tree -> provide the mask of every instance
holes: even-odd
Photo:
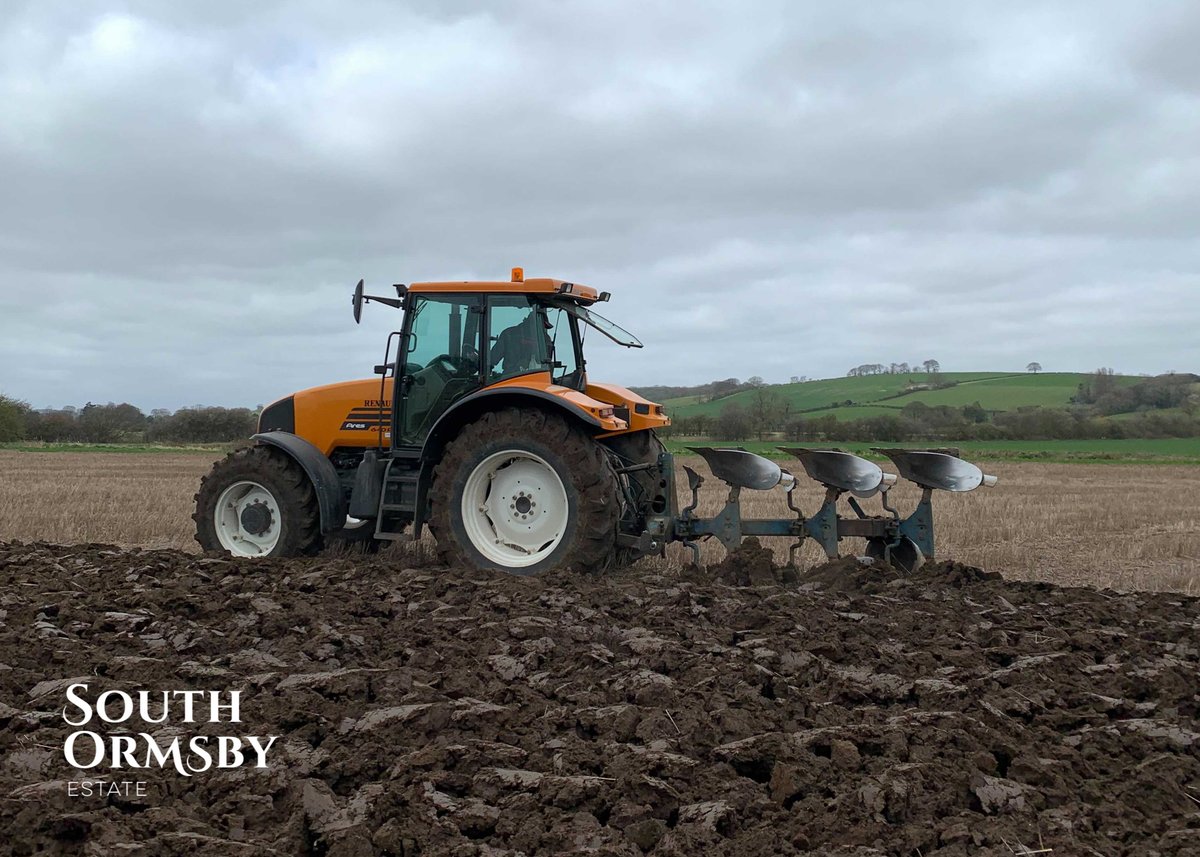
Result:
[[[25,438],[26,420],[26,413],[30,410],[27,403],[0,394],[0,442],[17,441]]]
[[[54,443],[75,441],[79,439],[79,427],[74,407],[57,410],[48,409],[40,411],[29,411],[26,415],[26,436],[31,439]]]
[[[83,440],[94,443],[111,443],[120,441],[126,434],[143,431],[146,425],[146,417],[138,408],[128,403],[97,405],[89,402],[80,413],[78,421]]]
[[[755,375],[747,379],[747,385],[753,388],[760,388],[766,385],[763,377]]]
[[[939,361],[932,359],[927,359],[922,362],[922,366],[927,374],[936,374],[941,371]]]
[[[709,386],[709,400],[712,401],[732,394],[739,391],[742,386],[738,378],[729,378],[723,380],[711,382]]]
[[[765,386],[754,389],[750,399],[750,408],[749,415],[754,433],[758,436],[760,440],[764,440],[767,433],[775,428],[787,413],[787,405],[780,396]]]
[[[1042,371],[1042,367],[1040,363],[1036,362],[1030,362],[1026,368],[1027,371],[1035,374]]]
[[[1106,367],[1100,367],[1083,382],[1079,386],[1075,395],[1071,400],[1073,404],[1094,404],[1103,397],[1114,392],[1116,387],[1113,369]]]
[[[749,436],[752,430],[752,422],[749,414],[737,404],[729,404],[722,409],[715,425],[715,433],[723,440],[744,440]]]

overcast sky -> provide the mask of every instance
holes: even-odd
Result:
[[[373,305],[355,328],[347,299],[359,276],[383,294],[394,281],[506,277],[511,265],[612,291],[604,312],[647,342],[640,352],[591,338],[590,376],[630,384],[699,382],[729,376],[835,376],[860,363],[939,359],[944,370],[1019,370],[1036,359],[1048,370],[1089,370],[1103,364],[1128,373],[1200,370],[1200,7],[1197,3],[933,3],[399,2],[112,3],[7,0],[0,8],[0,392],[43,406],[126,400],[147,409],[200,403],[253,406],[306,386],[369,375],[399,314]]]

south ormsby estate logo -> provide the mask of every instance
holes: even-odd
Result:
[[[180,725],[241,724],[241,691],[164,690],[129,693],[122,690],[105,690],[91,703],[88,698],[89,684],[80,682],[68,686],[62,719],[77,730],[68,735],[62,748],[67,765],[92,776],[68,781],[68,794],[73,797],[110,796],[147,796],[147,783],[139,778],[139,771],[173,769],[179,776],[190,777],[214,769],[231,769],[250,764],[258,768],[267,768],[268,754],[278,736],[243,736],[228,734],[180,734]],[[136,717],[140,722],[157,726],[156,733],[134,730],[127,725]]]

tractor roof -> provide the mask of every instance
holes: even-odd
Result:
[[[515,273],[513,281],[457,281],[412,283],[408,287],[409,293],[479,293],[561,295],[586,304],[607,299],[607,293],[601,293],[592,287],[551,278],[542,278],[518,279]]]

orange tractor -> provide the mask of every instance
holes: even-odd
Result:
[[[404,309],[402,329],[390,337],[384,364],[375,367],[380,379],[353,381],[304,390],[270,404],[261,413],[255,445],[218,462],[196,496],[197,539],[203,548],[244,556],[288,556],[314,552],[328,539],[347,539],[368,543],[419,536],[423,525],[431,528],[443,558],[476,566],[531,574],[551,566],[602,567],[635,550],[617,539],[623,508],[617,470],[626,463],[656,463],[661,450],[653,430],[670,424],[661,407],[620,386],[588,381],[583,350],[585,331],[592,329],[626,347],[642,347],[637,339],[590,309],[610,296],[587,286],[545,278],[527,279],[515,268],[510,282],[428,282],[396,287],[397,297],[365,297],[360,280],[352,300],[356,322],[366,301]],[[638,486],[651,491],[656,487],[641,479]]]
[[[375,367],[377,378],[310,388],[274,402],[262,410],[254,443],[217,463],[196,494],[197,540],[204,549],[244,557],[305,555],[337,540],[373,547],[389,540],[418,538],[428,526],[445,561],[476,568],[530,575],[555,566],[592,570],[623,564],[679,540],[699,555],[697,540],[714,537],[733,550],[747,534],[817,540],[831,557],[844,536],[865,537],[868,553],[908,569],[934,553],[930,493],[936,489],[962,491],[995,481],[949,451],[885,450],[905,476],[925,488],[920,506],[903,521],[885,498],[894,478],[867,460],[840,451],[792,449],[809,475],[827,487],[826,502],[816,514],[806,517],[791,501],[795,479],[770,460],[736,449],[695,448],[731,490],[723,512],[708,520],[694,515],[702,477],[686,467],[692,504],[679,508],[673,462],[654,433],[671,423],[661,407],[622,387],[588,380],[582,345],[590,329],[626,347],[642,347],[637,339],[593,310],[610,295],[579,284],[548,278],[526,279],[518,267],[507,282],[429,282],[395,286],[396,296],[366,296],[360,279],[352,297],[355,322],[369,301],[404,310],[401,329],[389,336],[384,363]],[[795,519],[742,520],[739,503],[740,490],[770,490],[785,487]],[[855,499],[881,495],[889,516],[867,517]],[[836,503],[845,495],[858,518],[839,517]]]

